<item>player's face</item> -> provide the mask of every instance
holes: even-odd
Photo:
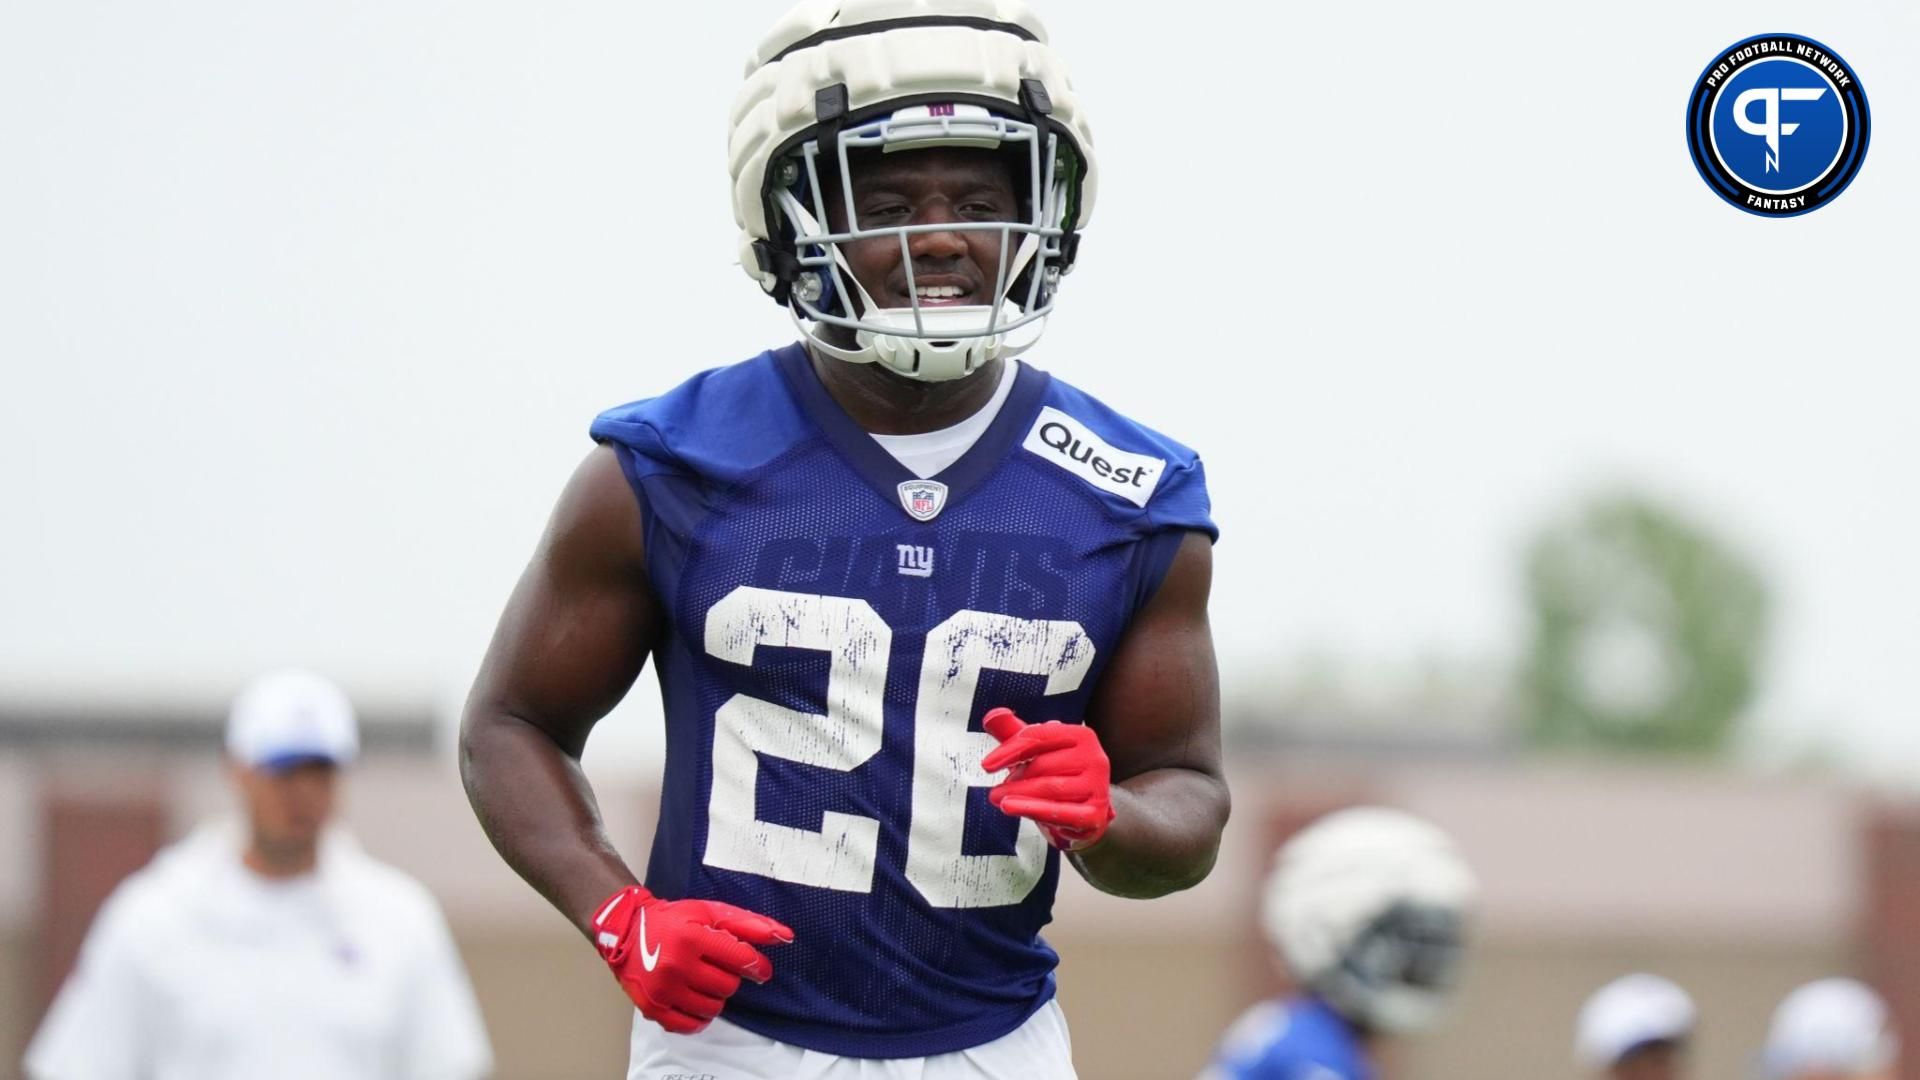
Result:
[[[891,154],[867,153],[851,160],[853,208],[859,228],[951,223],[1014,221],[1019,208],[1008,159],[992,150],[958,148],[935,148]],[[910,235],[904,256],[899,238],[891,235],[844,243],[840,248],[857,280],[881,307],[905,307],[911,302],[907,272],[909,255],[921,306],[991,305],[1003,254],[1000,232],[989,230],[934,230]],[[845,199],[831,196],[827,201],[831,227],[837,231],[847,229]],[[1008,244],[1017,246],[1017,235]]]
[[[253,847],[266,862],[277,865],[296,865],[310,861],[324,827],[333,816],[337,796],[338,768],[330,763],[315,760],[276,770],[235,767],[233,773],[250,824]]]

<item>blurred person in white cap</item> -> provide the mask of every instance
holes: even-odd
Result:
[[[281,670],[258,678],[234,701],[226,731],[227,764],[244,820],[206,823],[119,885],[92,924],[77,963],[29,1048],[24,1069],[35,1080],[471,1080],[492,1070],[491,1052],[472,990],[441,911],[421,884],[368,856],[339,827],[332,827],[341,770],[357,757],[359,739],[353,708],[338,687],[310,673]]]
[[[1641,973],[1624,976],[1605,985],[1590,996],[1580,1011],[1576,1025],[1575,1056],[1580,1065],[1594,1075],[1616,1080],[1676,1080],[1683,1075],[1688,1047],[1697,1022],[1697,1010],[1690,996],[1675,983],[1655,975]]]
[[[1260,1003],[1241,1017],[1223,1039],[1204,1080],[1372,1080],[1379,1075],[1379,1055],[1386,1041],[1434,1027],[1454,990],[1465,948],[1467,924],[1478,883],[1446,833],[1414,815],[1380,807],[1355,807],[1326,815],[1281,846],[1264,894],[1264,927],[1298,993],[1290,998]]]
[[[1899,1042],[1891,1026],[1886,1004],[1871,988],[1850,978],[1827,978],[1803,985],[1787,995],[1773,1013],[1760,1070],[1764,1080],[1893,1080],[1899,1055]]]

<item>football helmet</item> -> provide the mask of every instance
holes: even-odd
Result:
[[[1889,1077],[1900,1056],[1900,1041],[1891,1026],[1887,1005],[1879,995],[1863,983],[1847,978],[1826,978],[1800,986],[1785,997],[1774,1012],[1762,1056],[1762,1074],[1765,1080],[1792,1080],[1804,1076]]]
[[[1041,22],[1025,0],[804,0],[777,23],[752,54],[730,117],[729,163],[742,266],[775,301],[786,307],[812,348],[845,361],[882,364],[903,376],[932,381],[963,377],[997,357],[1014,355],[1037,340],[1093,207],[1097,175],[1086,116]],[[849,155],[864,151],[891,153],[932,147],[970,147],[1004,151],[1013,157],[1022,206],[1017,219],[862,227],[854,213]],[[854,277],[840,246],[878,238],[895,239],[905,256],[911,235],[931,231],[997,232],[1002,257],[990,304],[923,305],[912,283],[912,259],[906,258],[908,305],[881,308]],[[852,348],[821,336],[828,325],[851,331]],[[829,200],[841,200],[845,230],[829,228]]]
[[[1357,807],[1328,814],[1297,834],[1279,849],[1262,905],[1265,928],[1295,981],[1363,1028],[1384,1033],[1408,1032],[1432,1026],[1453,988],[1464,948],[1466,922],[1478,890],[1475,878],[1446,835],[1432,824],[1399,811],[1376,807]]]

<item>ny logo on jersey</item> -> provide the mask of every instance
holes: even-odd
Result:
[[[898,572],[902,575],[927,578],[932,576],[934,562],[933,548],[899,543],[897,547],[898,555]]]

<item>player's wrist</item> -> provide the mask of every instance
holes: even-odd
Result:
[[[618,965],[627,953],[634,922],[639,909],[657,899],[643,885],[629,884],[610,894],[597,905],[587,918],[588,933],[596,949],[609,964]]]
[[[1106,822],[1084,829],[1074,829],[1043,826],[1043,830],[1054,847],[1068,854],[1085,854],[1103,845],[1111,834],[1112,809],[1108,806]]]
[[[765,984],[773,975],[772,962],[755,947],[791,943],[794,935],[790,928],[768,917],[718,901],[693,898],[662,899],[638,884],[626,886],[607,898],[592,916],[595,945],[616,979],[641,1014],[671,1032],[686,1034],[704,1029],[744,980]]]

